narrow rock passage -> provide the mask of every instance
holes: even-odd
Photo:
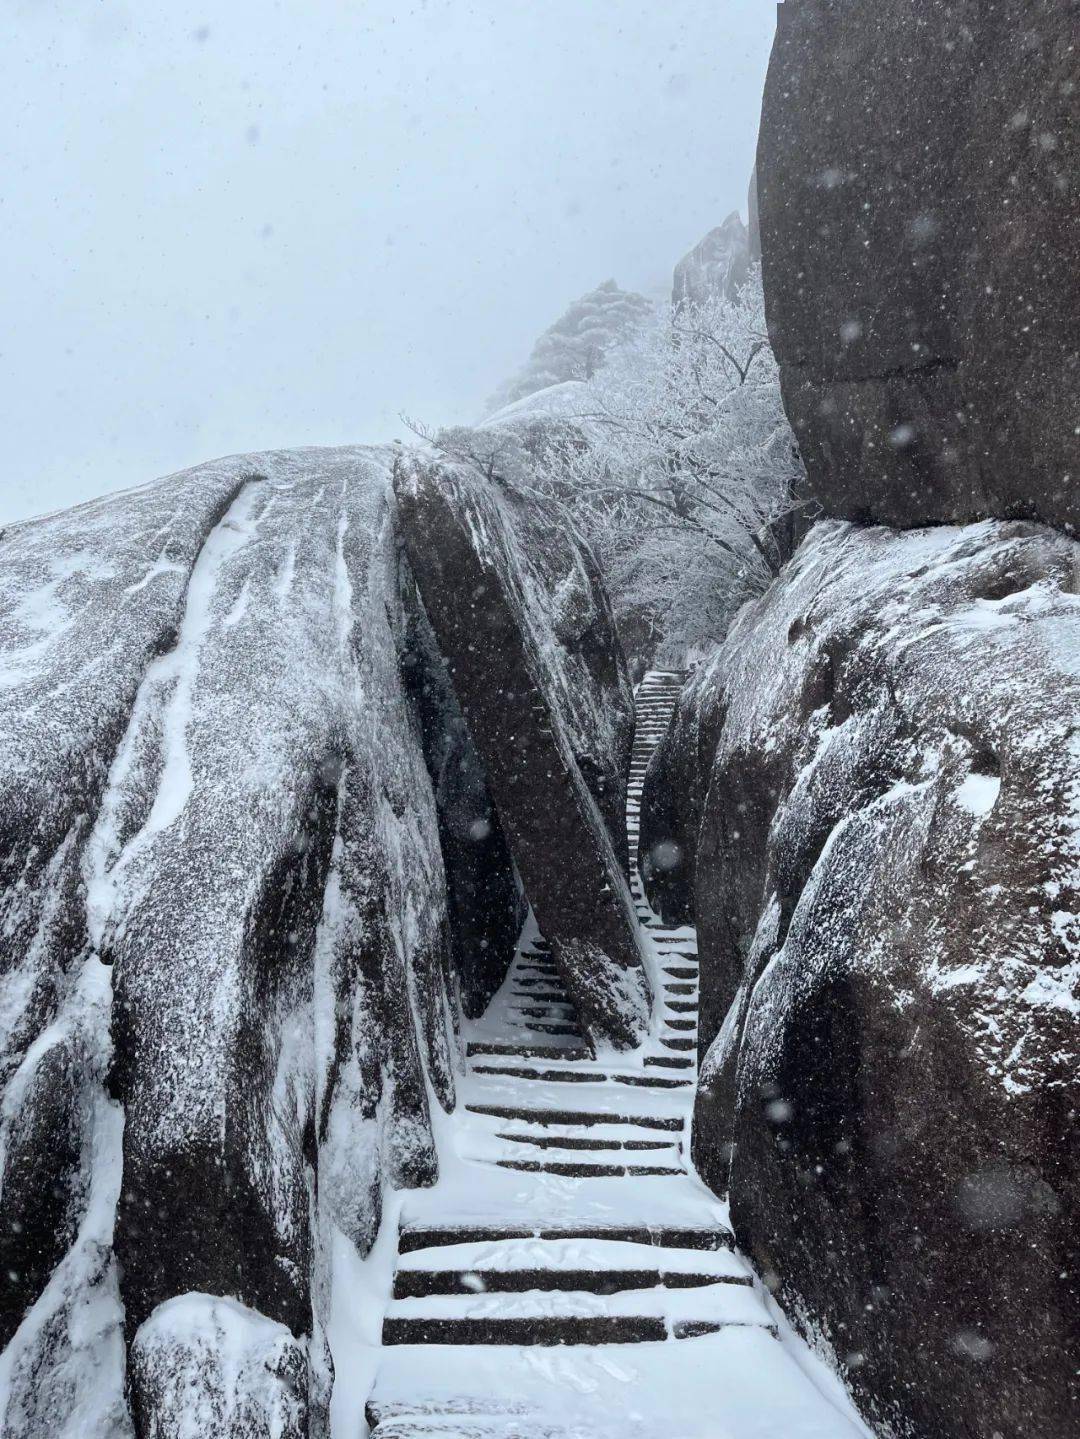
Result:
[[[393,1288],[383,1324],[381,1359],[366,1417],[378,1439],[503,1436],[533,1439],[664,1434],[669,1439],[839,1439],[859,1432],[794,1363],[754,1285],[750,1268],[734,1251],[724,1206],[697,1180],[688,1163],[688,1126],[696,1073],[697,955],[693,929],[665,929],[647,906],[637,872],[638,814],[645,767],[671,713],[683,676],[654,671],[640,684],[627,818],[635,902],[652,962],[657,1001],[650,1037],[634,1054],[591,1052],[546,942],[530,920],[506,980],[482,1018],[470,1027],[463,1107],[447,1126],[453,1152],[443,1153],[439,1185],[408,1194],[402,1207]]]

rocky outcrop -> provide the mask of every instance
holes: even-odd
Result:
[[[593,1040],[625,1047],[638,1041],[649,1012],[649,996],[626,879],[625,798],[633,722],[632,696],[610,611],[590,555],[556,502],[530,499],[478,479],[463,468],[402,464],[395,485],[404,548],[474,742],[487,771],[494,802],[541,930],[550,942],[574,1001]]]
[[[366,1255],[380,1223],[384,1190],[427,1187],[439,1173],[431,1107],[454,1108],[461,1053],[457,1018],[479,1013],[503,978],[527,909],[515,864],[518,810],[537,798],[525,787],[509,796],[508,823],[420,600],[396,529],[391,477],[401,451],[348,448],[237,456],[7,531],[0,544],[0,788],[5,802],[0,897],[4,949],[0,1009],[0,1255],[6,1275],[0,1367],[0,1426],[6,1439],[77,1432],[81,1439],[184,1439],[196,1421],[208,1436],[325,1436],[334,1374],[327,1325],[341,1307],[342,1255]],[[554,746],[592,848],[583,867],[558,854],[565,900],[580,907],[594,903],[597,877],[611,885],[586,944],[562,949],[583,982],[615,990],[608,1004],[631,1033],[647,1000],[631,931],[615,929],[627,891],[609,826],[622,825],[632,705],[607,606],[586,551],[553,529],[554,512],[504,522],[501,498],[478,480],[460,494],[462,526],[488,524],[501,554],[499,582],[514,598],[491,658],[503,674],[530,661],[517,753]],[[479,592],[470,586],[452,597],[472,623]]]
[[[333,1232],[366,1251],[377,1227],[383,1186],[429,1184],[438,1170],[427,1096],[454,1105],[456,1054],[448,914],[434,798],[399,665],[406,637],[389,500],[389,456],[345,449],[239,457],[9,531],[0,553],[5,653],[0,774],[6,792],[3,1179],[5,1268],[19,1279],[7,1292],[7,1348],[0,1363],[4,1435],[125,1433],[124,1336],[133,1341],[132,1393],[138,1434],[180,1435],[178,1409],[215,1384],[224,1301],[186,1307],[183,1343],[160,1316],[193,1295],[228,1296],[286,1342],[281,1383],[303,1394],[303,1432],[322,1432],[331,1374],[323,1327],[333,1299],[328,1257]],[[285,1422],[261,1390],[229,1408],[259,1434]],[[229,1369],[231,1383],[269,1385],[261,1355]]]
[[[1080,597],[1080,546],[1038,525],[1005,522],[905,533],[821,523],[773,588],[742,615],[707,673],[683,695],[688,711],[669,735],[652,784],[679,783],[686,816],[709,780],[696,842],[694,888],[701,958],[703,1066],[695,1117],[695,1160],[710,1184],[729,1193],[737,1237],[796,1321],[830,1345],[867,1417],[887,1434],[975,1436],[1067,1433],[1076,1404],[1080,1182],[1074,1134],[1080,1052]],[[686,739],[707,733],[709,763]]]
[[[767,81],[758,155],[761,244],[770,337],[781,368],[785,404],[807,464],[810,494],[826,515],[903,527],[993,516],[1034,518],[1074,531],[1080,523],[1080,324],[1075,279],[1080,240],[1076,92],[1080,79],[1075,6],[1060,0],[968,0],[932,7],[915,0],[788,0],[778,8],[778,31]]]
[[[402,563],[402,589],[406,600],[407,634],[401,661],[403,678],[418,720],[420,737],[435,796],[441,846],[447,882],[451,944],[463,1011],[468,1018],[479,1018],[505,977],[529,908],[489,789],[486,770],[471,738],[438,645],[406,564]]]
[[[749,233],[737,211],[732,213],[679,261],[675,268],[673,281],[672,302],[676,308],[684,304],[701,304],[715,296],[733,300],[747,279],[751,262]]]

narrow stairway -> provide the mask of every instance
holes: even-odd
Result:
[[[505,982],[481,1020],[470,1026],[462,1110],[448,1122],[437,1187],[408,1194],[402,1207],[392,1294],[383,1323],[380,1363],[366,1418],[378,1439],[588,1438],[601,1435],[748,1436],[790,1439],[854,1433],[788,1359],[744,1261],[734,1252],[724,1206],[696,1179],[687,1162],[689,1120],[696,1080],[697,956],[693,929],[666,929],[648,907],[637,872],[638,820],[644,771],[673,709],[683,676],[654,671],[637,688],[637,720],[627,811],[634,898],[659,990],[653,1029],[640,1052],[593,1056],[544,938],[528,924]],[[718,1407],[754,1417],[753,1427],[716,1428]],[[760,1424],[762,1402],[771,1403],[778,1424]]]

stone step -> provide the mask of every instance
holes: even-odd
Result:
[[[537,1018],[529,1021],[528,1026],[523,1026],[534,1032],[549,1035],[562,1035],[579,1039],[584,1038],[578,1024],[570,1024],[550,1022]]]
[[[696,1014],[699,1007],[696,1002],[689,1002],[676,1000],[666,1001],[666,1007],[671,1011],[676,1013],[691,1014]]]
[[[620,1316],[562,1316],[554,1318],[399,1318],[388,1316],[383,1322],[382,1341],[384,1345],[410,1344],[489,1345],[540,1345],[549,1346],[660,1342],[668,1337],[665,1321],[654,1317]]]
[[[506,1055],[527,1058],[545,1059],[588,1060],[593,1058],[592,1052],[585,1047],[532,1044],[525,1042],[513,1044],[509,1043],[474,1041],[467,1044],[467,1055]]]
[[[501,1105],[469,1104],[465,1107],[471,1112],[498,1118],[516,1120],[544,1127],[551,1125],[563,1126],[626,1125],[642,1129],[670,1132],[682,1132],[684,1120],[677,1116],[620,1114],[588,1110],[575,1110]]]
[[[383,1343],[524,1344],[592,1344],[659,1341],[716,1332],[731,1325],[775,1330],[753,1292],[740,1285],[712,1284],[683,1288],[615,1291],[601,1308],[589,1291],[535,1291],[506,1293],[501,1303],[482,1293],[468,1292],[391,1300],[384,1322]]]
[[[638,1140],[598,1139],[585,1136],[538,1136],[516,1132],[500,1132],[495,1136],[503,1141],[543,1148],[604,1152],[617,1151],[636,1152],[671,1149],[676,1142],[669,1140]]]
[[[647,1056],[644,1064],[659,1067],[685,1069],[693,1067],[695,1060],[686,1057],[676,1056],[654,1056]]]
[[[392,1297],[396,1299],[425,1297],[433,1294],[518,1293],[530,1290],[582,1292],[605,1296],[629,1290],[643,1290],[657,1287],[688,1288],[720,1283],[748,1286],[753,1283],[749,1275],[717,1275],[706,1272],[668,1271],[659,1266],[651,1269],[590,1270],[516,1269],[512,1270],[400,1269],[395,1273]]]
[[[696,967],[681,966],[666,966],[662,969],[664,974],[674,979],[681,980],[696,980],[698,977],[698,971]]]
[[[665,1028],[675,1031],[696,1031],[697,1027],[697,1021],[692,1019],[669,1019],[663,1021]]]
[[[544,1160],[502,1159],[495,1161],[496,1167],[528,1173],[547,1173],[569,1178],[672,1177],[686,1174],[686,1169],[679,1167],[641,1164],[631,1165],[621,1165],[601,1161],[590,1163],[584,1160]]]
[[[673,1038],[662,1037],[660,1043],[667,1049],[675,1051],[690,1051],[696,1049],[696,1042],[694,1039],[679,1037],[671,1037]]]
[[[476,1074],[489,1074],[512,1078],[541,1082],[564,1083],[603,1083],[608,1077],[606,1073],[572,1069],[562,1070],[552,1070],[516,1065],[499,1066],[481,1063],[472,1065],[472,1072]]]
[[[371,1416],[377,1411],[369,1405],[368,1429],[372,1439],[508,1439],[508,1435],[515,1439],[593,1439],[576,1424],[569,1429],[551,1423],[541,1415],[513,1412],[509,1414],[488,1414],[478,1411],[467,1414],[448,1414],[436,1404],[430,1412],[396,1414],[380,1422]]]
[[[472,1074],[486,1074],[541,1083],[600,1084],[611,1082],[635,1087],[668,1088],[680,1087],[690,1081],[667,1079],[645,1074],[624,1074],[576,1069],[555,1070],[515,1065],[502,1066],[475,1062],[471,1067]]]
[[[559,1226],[521,1226],[508,1223],[504,1225],[459,1225],[455,1226],[405,1225],[399,1231],[398,1251],[402,1254],[466,1243],[491,1244],[506,1240],[573,1241],[618,1241],[649,1245],[662,1249],[686,1249],[707,1252],[730,1249],[734,1241],[730,1230],[723,1227],[684,1226],[628,1224],[595,1224]]]
[[[697,989],[697,983],[678,982],[664,985],[664,993],[677,996],[689,996],[695,993]]]

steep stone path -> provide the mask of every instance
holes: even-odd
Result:
[[[653,672],[640,684],[627,818],[636,903],[657,994],[652,1032],[639,1053],[593,1054],[582,1033],[546,941],[528,925],[505,983],[469,1036],[463,1112],[449,1121],[441,1141],[441,1182],[432,1190],[410,1192],[402,1206],[393,1288],[382,1328],[382,1354],[366,1417],[378,1439],[485,1439],[495,1435],[531,1439],[581,1439],[610,1434],[784,1438],[849,1435],[852,1431],[790,1364],[744,1262],[733,1250],[724,1208],[688,1168],[688,1123],[696,1073],[697,959],[694,931],[665,929],[644,900],[636,869],[640,792],[648,759],[666,726],[683,677]],[[718,1386],[730,1416],[751,1415],[747,1427],[715,1428]],[[762,1393],[783,1389],[774,1426],[761,1423]]]

